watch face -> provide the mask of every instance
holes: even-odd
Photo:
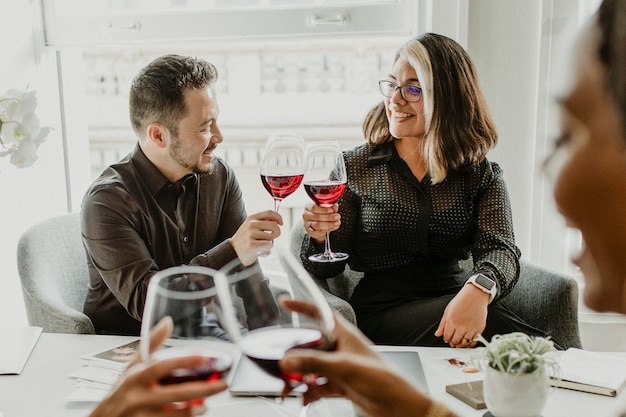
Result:
[[[488,278],[482,275],[477,275],[475,281],[477,283],[488,290],[490,290],[494,287],[495,283],[495,282]]]

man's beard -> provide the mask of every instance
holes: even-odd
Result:
[[[191,163],[186,159],[181,145],[181,141],[176,137],[173,137],[169,153],[171,158],[177,163],[181,166],[201,176],[209,175],[214,172],[214,161],[210,161],[208,168],[204,169],[199,167],[197,163]],[[212,151],[217,147],[214,145],[209,148]]]

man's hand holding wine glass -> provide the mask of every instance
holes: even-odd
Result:
[[[282,234],[280,228],[283,224],[282,216],[276,211],[272,210],[266,210],[249,216],[229,240],[239,259],[244,266],[250,265],[256,261],[258,254],[272,245],[270,244]]]
[[[304,170],[305,146],[303,138],[296,135],[273,135],[268,138],[260,164],[260,174],[261,182],[274,201],[274,211],[278,213],[282,200],[295,192],[302,182]],[[273,243],[257,245],[261,240],[268,240],[272,242],[280,235],[280,231],[276,234],[276,227],[262,230],[268,232],[266,236],[256,234],[252,236],[258,241],[251,241],[249,246],[235,247],[238,256],[246,266],[251,264],[250,260],[256,260],[257,255],[267,256]],[[256,252],[245,253],[244,251],[256,248]],[[267,219],[276,218],[275,215]],[[283,224],[281,219],[279,225]]]

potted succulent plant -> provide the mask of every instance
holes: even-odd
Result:
[[[548,338],[530,336],[524,333],[516,332],[502,335],[495,335],[490,342],[478,335],[478,341],[485,345],[475,349],[471,357],[471,362],[478,366],[484,374],[483,389],[486,406],[493,417],[537,417],[545,405],[549,388],[549,376],[558,376],[558,365],[554,343]]]

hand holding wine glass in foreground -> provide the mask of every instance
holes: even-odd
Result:
[[[158,379],[158,384],[163,386],[198,381],[209,383],[223,379],[228,375],[234,359],[231,355],[229,345],[223,342],[228,340],[226,332],[220,328],[217,316],[211,309],[216,293],[214,278],[217,271],[204,267],[184,265],[159,271],[153,276],[148,287],[141,332],[142,341],[140,351],[143,361],[147,363],[165,362],[182,357],[195,357],[196,361],[193,366],[177,368]],[[166,317],[172,321],[172,338],[167,341],[168,346],[157,350],[150,349],[149,339],[153,328]],[[204,398],[200,397],[187,401],[170,404],[170,410],[191,408],[203,405]]]
[[[303,403],[306,405],[325,397],[345,397],[367,415],[373,417],[406,416],[421,416],[432,415],[454,417],[444,405],[431,399],[409,380],[397,366],[371,348],[372,342],[360,331],[339,314],[335,314],[335,324],[333,332],[336,348],[333,352],[305,349],[293,349],[287,352],[284,358],[278,363],[281,373],[313,374],[324,377],[326,384],[307,384],[308,388],[303,394]],[[314,317],[319,314],[316,306],[302,301],[285,299],[281,301],[281,305],[288,310],[297,312],[301,315]]]
[[[266,372],[284,382],[283,396],[302,383],[315,381],[315,375],[306,375],[296,372],[282,373],[277,364],[290,349],[299,348],[330,350],[334,348],[333,332],[334,320],[330,307],[314,281],[297,260],[285,250],[280,250],[274,247],[271,256],[280,260],[281,270],[273,271],[263,271],[258,263],[246,268],[236,261],[232,262],[221,269],[215,280],[221,308],[221,320],[231,337],[245,355]],[[271,273],[275,288],[280,288],[284,297],[306,301],[316,306],[320,313],[314,317],[303,315],[298,312],[290,312],[278,307],[275,295],[266,284],[267,276]],[[243,309],[245,315],[240,314]]]
[[[341,149],[337,142],[318,142],[307,145],[306,156],[306,168],[304,178],[304,186],[307,193],[314,202],[321,207],[330,208],[337,202],[345,190],[347,179],[345,165]],[[325,248],[323,253],[312,255],[308,258],[315,262],[334,262],[345,261],[349,254],[331,251],[329,232],[327,231],[325,237]]]
[[[397,371],[388,362],[370,347],[371,343],[357,328],[349,323],[339,315],[335,316],[330,334],[337,351],[332,352],[309,349],[290,349],[278,363],[279,372],[283,375],[322,375],[327,383],[319,385],[314,378],[307,379],[308,390],[302,395],[305,405],[324,397],[343,396],[373,417],[391,416],[424,415],[432,408],[441,406],[429,399]],[[204,356],[185,356],[146,363],[138,356],[131,362],[118,383],[107,396],[92,412],[89,417],[135,417],[150,415],[159,415],[173,403],[182,403],[216,394],[227,389],[226,382],[222,379],[208,383],[201,381],[184,382],[180,384],[163,386],[156,382],[178,369],[188,369],[205,363]],[[141,349],[147,346],[147,351],[153,352],[159,349],[171,334],[174,327],[172,317],[166,317],[153,327],[148,341],[142,338]],[[281,299],[280,304],[287,311],[296,311],[299,315],[317,317],[321,315],[314,304],[290,299]],[[207,409],[203,404],[189,410],[191,415],[204,415]],[[443,411],[440,415],[454,415]]]
[[[137,355],[129,364],[117,383],[100,403],[94,409],[88,417],[137,417],[151,415],[160,415],[163,411],[171,408],[173,404],[179,404],[194,400],[199,403],[198,399],[214,395],[227,389],[226,381],[222,379],[207,383],[203,381],[192,381],[174,385],[165,386],[158,383],[161,379],[170,375],[178,369],[187,369],[202,365],[205,361],[205,356],[184,356],[148,363],[143,362],[141,355]],[[173,328],[173,322],[170,317],[166,317],[153,327],[149,340],[142,340],[141,345],[146,345],[150,352],[158,350],[171,335]],[[190,415],[204,415],[208,408],[203,404],[199,404],[188,410]]]

